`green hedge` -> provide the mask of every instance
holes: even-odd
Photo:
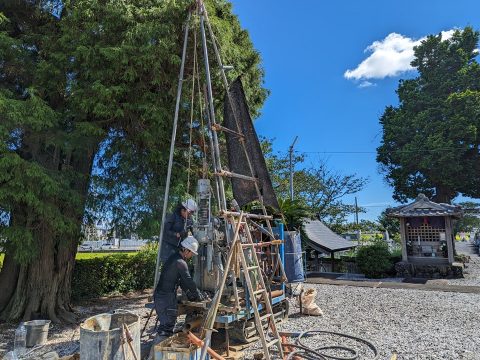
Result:
[[[147,246],[139,252],[134,255],[116,254],[103,257],[76,260],[72,282],[72,299],[75,300],[95,298],[113,293],[123,293],[135,290],[141,290],[152,287],[155,270],[155,265],[157,253],[155,246]]]
[[[371,245],[363,246],[358,250],[356,258],[357,263],[360,270],[367,278],[378,278],[387,275],[391,270],[393,266],[392,255],[389,251],[388,247],[385,243],[377,242]]]

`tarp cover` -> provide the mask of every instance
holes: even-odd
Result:
[[[232,102],[233,110],[227,95],[224,100],[224,126],[238,133],[236,118],[239,123],[240,131],[245,137],[245,146],[254,171],[254,177],[257,177],[260,191],[263,197],[263,202],[265,206],[270,206],[278,209],[278,202],[272,186],[271,181],[257,135],[254,128],[249,112],[242,84],[240,78],[237,78],[231,85],[229,89],[230,98]],[[247,176],[251,176],[246,156],[237,135],[226,132],[228,160],[230,171]],[[235,178],[232,179],[233,194],[239,205],[243,206],[248,203],[258,199],[254,183],[252,181]]]

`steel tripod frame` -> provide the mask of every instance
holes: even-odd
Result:
[[[178,83],[174,119],[171,138],[169,158],[163,205],[161,222],[158,245],[155,273],[153,288],[155,288],[159,279],[159,267],[161,259],[161,252],[165,222],[169,194],[174,151],[178,121],[181,97],[182,93],[184,72],[187,49],[189,29],[192,12],[192,10],[189,10],[184,32],[184,39],[182,53],[182,57]]]

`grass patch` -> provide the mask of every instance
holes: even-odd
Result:
[[[135,255],[138,252],[78,252],[76,255],[76,260],[99,258],[108,256],[113,255],[117,255],[119,254],[131,256]]]
[[[96,258],[100,258],[112,255],[121,254],[129,256],[133,256],[138,252],[84,252],[78,252],[76,255],[76,260],[92,259]],[[0,269],[1,269],[5,255],[2,253],[0,253]]]

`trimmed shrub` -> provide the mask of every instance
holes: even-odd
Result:
[[[381,242],[376,243],[371,245],[363,246],[358,250],[357,255],[357,264],[361,272],[368,278],[376,278],[385,276],[391,269],[393,265],[391,259],[391,255],[388,249],[387,245]]]
[[[103,257],[77,260],[73,274],[72,285],[72,299],[75,300],[95,298],[113,293],[124,293],[135,290],[141,290],[152,287],[154,278],[156,258],[157,255],[156,246],[146,246],[139,252],[132,256],[124,254],[116,254]]]

